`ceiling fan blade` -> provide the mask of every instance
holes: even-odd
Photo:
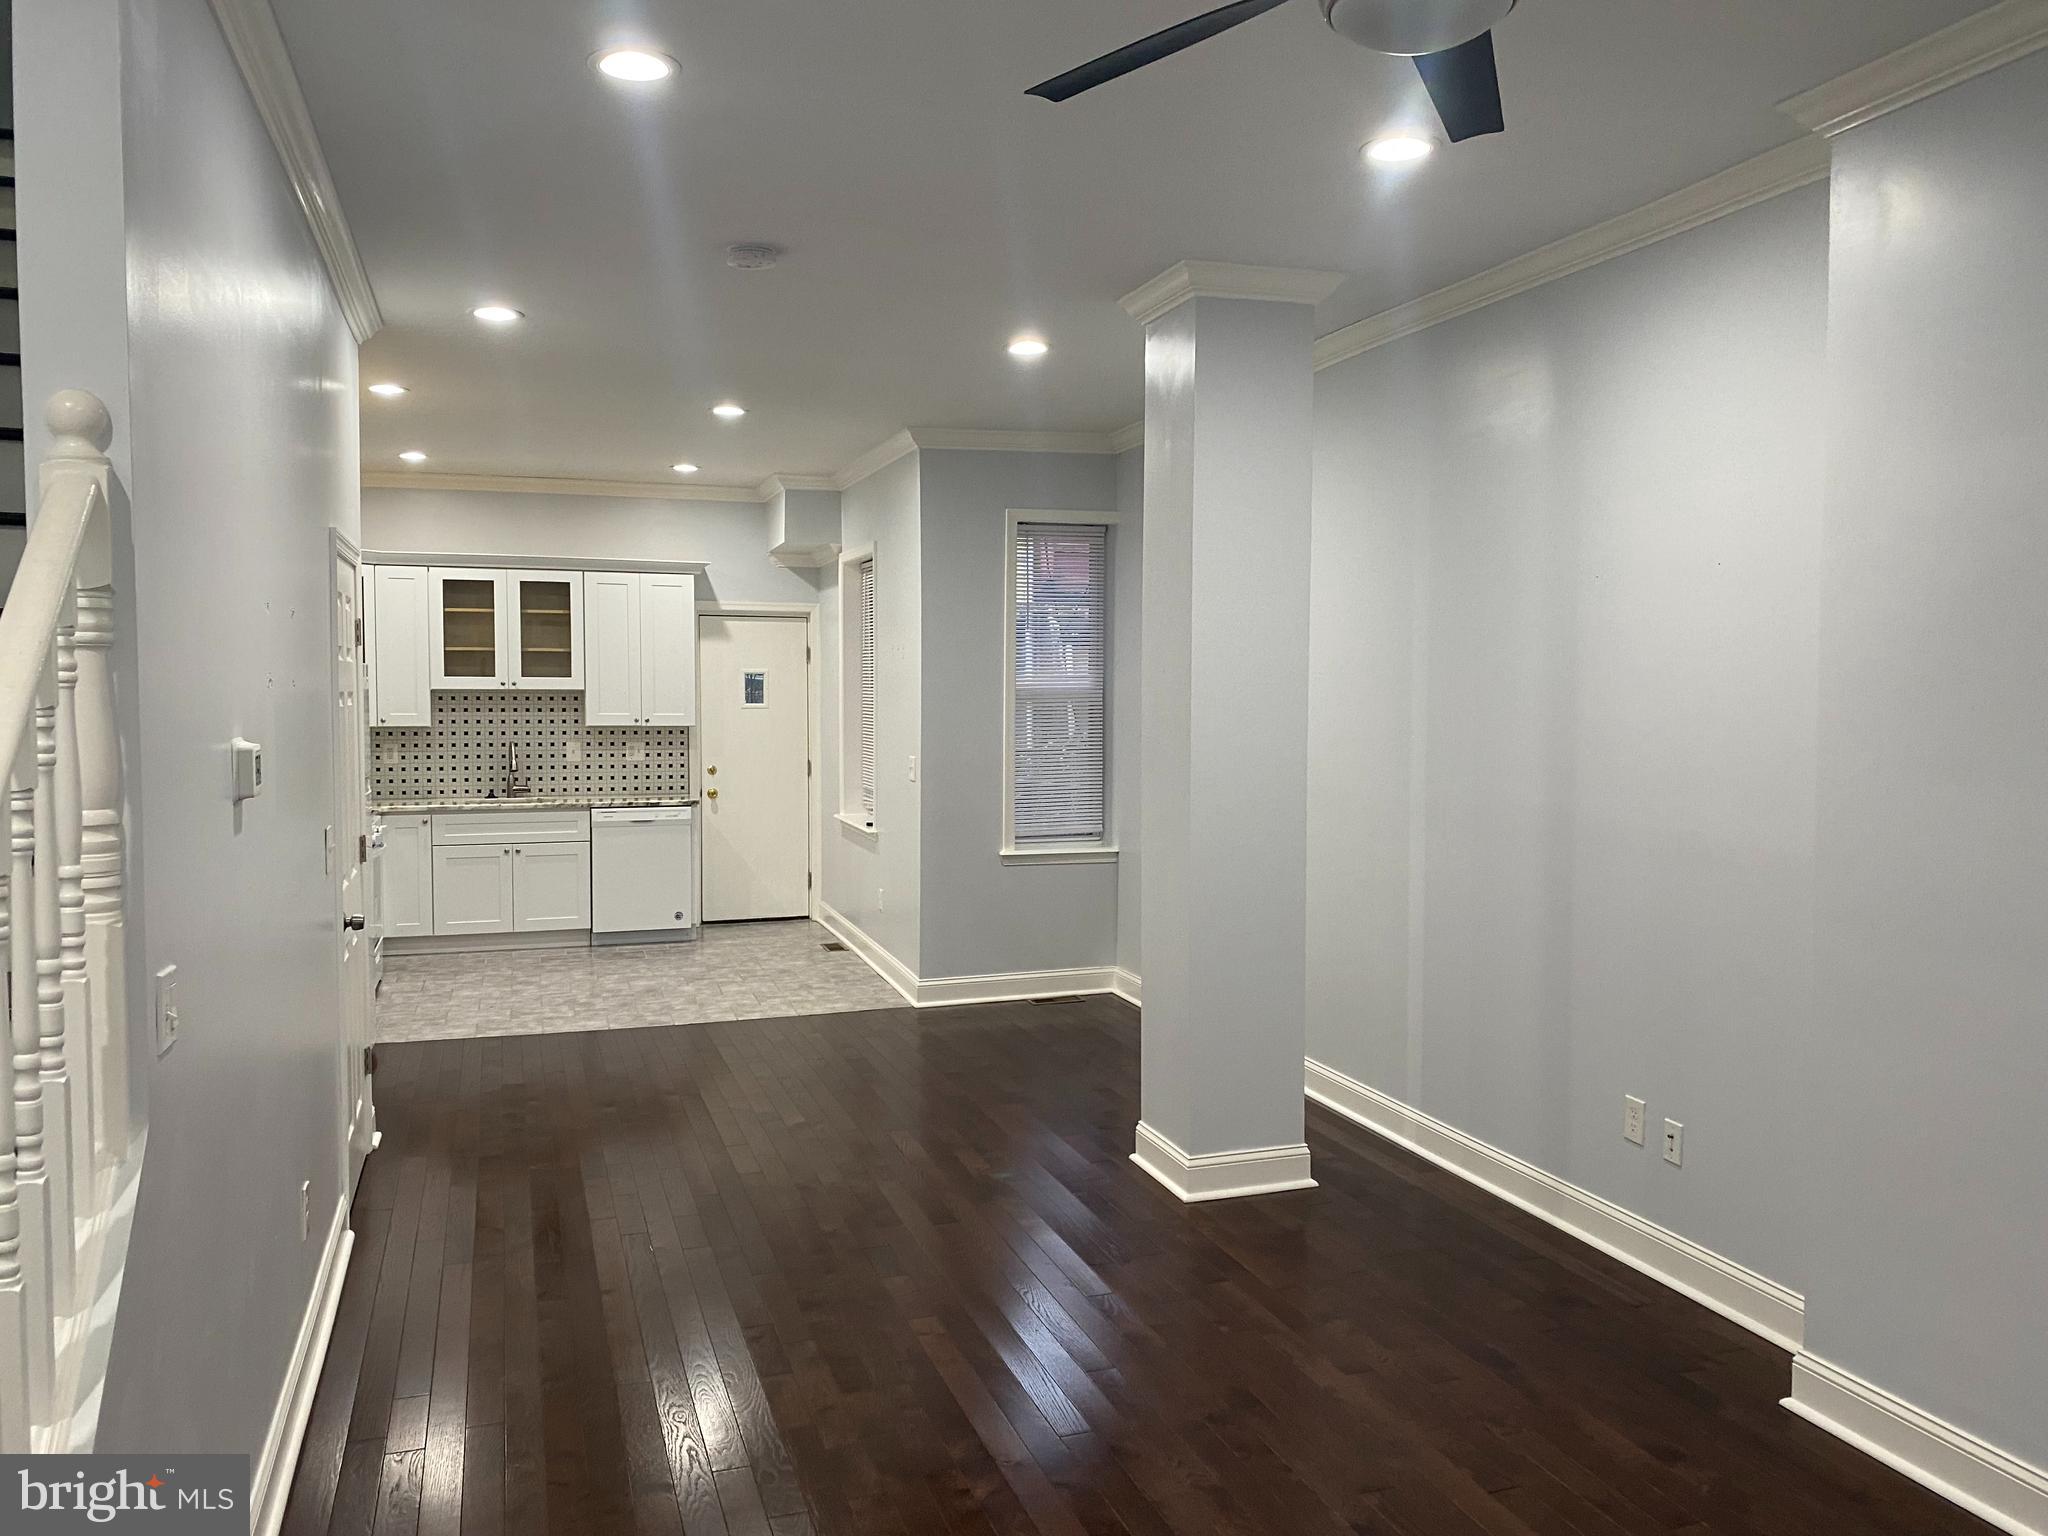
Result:
[[[1287,0],[1237,0],[1229,4],[1161,31],[1066,72],[1029,89],[1028,94],[1058,103],[1157,61],[1284,4]]]
[[[1504,131],[1504,117],[1491,32],[1487,32],[1455,47],[1413,59],[1451,142]]]

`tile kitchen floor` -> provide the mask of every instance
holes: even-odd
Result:
[[[376,1035],[382,1042],[611,1029],[843,1012],[903,1006],[902,997],[852,952],[826,950],[831,934],[815,922],[800,920],[705,925],[696,943],[388,956],[376,1005]]]

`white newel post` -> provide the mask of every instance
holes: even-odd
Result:
[[[52,1297],[57,1313],[68,1314],[76,1306],[76,1254],[77,1178],[71,1155],[70,1077],[65,1052],[66,1007],[63,986],[59,879],[56,721],[58,691],[54,646],[44,667],[34,714],[35,777],[32,802],[36,977],[44,1156],[49,1178]]]
[[[37,998],[34,884],[34,740],[26,733],[10,769],[8,802],[10,843],[9,1006],[11,1099],[14,1124],[15,1177],[26,1326],[23,1342],[31,1415],[38,1423],[48,1418],[53,1397],[54,1345],[48,1172],[45,1161]]]

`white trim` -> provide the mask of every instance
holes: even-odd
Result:
[[[1314,366],[1318,372],[1392,341],[1686,231],[1827,177],[1830,156],[1825,141],[1808,137],[1743,162],[1698,183],[1476,275],[1323,336],[1314,343]]]
[[[1121,853],[1115,845],[1086,843],[1073,845],[1054,845],[1027,847],[1004,846],[997,851],[1000,861],[1007,865],[1116,863]]]
[[[558,949],[591,947],[593,934],[591,929],[569,929],[515,932],[396,935],[384,939],[385,954],[391,954],[494,952],[525,949]]]
[[[1145,326],[1190,299],[1208,297],[1318,304],[1333,294],[1349,274],[1293,268],[1253,266],[1211,261],[1181,261],[1118,300],[1123,310]]]
[[[816,920],[823,879],[822,850],[822,824],[824,812],[822,761],[822,671],[824,659],[821,638],[821,604],[815,603],[700,601],[696,610],[700,622],[699,667],[701,675],[701,621],[704,616],[729,617],[803,618],[806,622],[808,714],[807,789],[809,881],[808,890],[809,915]],[[690,764],[693,782],[700,753],[691,751]],[[698,892],[698,909],[701,920],[702,898]],[[699,699],[705,695],[699,677]]]
[[[1106,455],[1116,452],[1110,434],[1091,432],[1022,431],[932,428],[909,428],[908,435],[919,450],[1060,453],[1092,455]]]
[[[917,449],[917,444],[909,431],[903,430],[862,454],[832,478],[836,488],[843,492]]]
[[[1141,419],[1121,428],[1110,434],[1110,444],[1113,451],[1119,454],[1143,447],[1145,436],[1145,422]]]
[[[1115,632],[1114,599],[1119,517],[1116,512],[1011,509],[1006,513],[1001,578],[1004,597],[1001,611],[1003,672],[1000,769],[999,857],[1004,864],[1113,862],[1118,855],[1107,830],[1113,825],[1114,744],[1112,726],[1113,651]],[[1105,528],[1104,647],[1104,785],[1105,836],[1100,840],[1033,849],[1017,847],[1013,834],[1015,763],[1014,757],[1016,592],[1014,566],[1018,527],[1025,522]]]
[[[2048,0],[2003,0],[1922,39],[1780,103],[1779,109],[1813,132],[1830,138],[2001,66],[2048,45]]]
[[[915,974],[877,941],[821,898],[818,904],[818,921],[889,983],[912,1005],[916,1006],[918,981]]]
[[[1310,1176],[1310,1153],[1306,1143],[1192,1155],[1142,1120],[1135,1127],[1136,1145],[1130,1159],[1183,1201],[1191,1203],[1314,1188],[1317,1182]]]
[[[359,344],[367,341],[382,327],[383,319],[374,291],[344,215],[332,177],[269,0],[210,0],[212,9],[255,106],[280,159],[351,332]]]
[[[677,501],[703,501],[753,505],[764,504],[769,498],[757,487],[686,484],[670,482],[513,475],[389,471],[363,468],[360,483],[366,489],[480,492],[516,494],[544,494]]]
[[[360,564],[367,566],[383,565],[432,566],[472,569],[610,571],[701,576],[709,569],[705,562],[595,559],[576,556],[535,556],[441,552],[368,550],[360,552]]]
[[[326,1245],[254,1474],[250,1502],[255,1536],[275,1536],[282,1526],[294,1472],[328,1347],[355,1235],[348,1225],[348,1201],[338,1200]]]
[[[1782,1401],[1787,1409],[2013,1536],[2041,1536],[2048,1531],[2048,1471],[2030,1465],[1840,1367],[1803,1352],[1793,1360],[1791,1394]]]
[[[1138,973],[1119,967],[1114,970],[1111,989],[1116,996],[1136,1007],[1142,1007],[1142,982]]]
[[[835,477],[790,474],[777,471],[761,481],[755,492],[764,503],[777,495],[792,491],[816,491],[833,492],[840,489]]]
[[[1784,1348],[1797,1351],[1803,1335],[1804,1299],[1797,1293],[1685,1237],[1480,1140],[1312,1058],[1305,1060],[1305,1091],[1310,1098],[1523,1209]]]

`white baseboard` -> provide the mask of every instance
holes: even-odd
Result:
[[[1904,1401],[1852,1373],[1803,1352],[1793,1362],[1791,1395],[1783,1400],[1786,1408],[2014,1536],[2048,1536],[2048,1472],[2030,1465]]]
[[[1142,1007],[1142,986],[1140,974],[1118,967],[1114,972],[1111,989],[1116,995],[1134,1006]]]
[[[1249,1196],[1316,1187],[1310,1173],[1310,1154],[1306,1143],[1205,1154],[1191,1154],[1141,1120],[1136,1127],[1136,1146],[1131,1159],[1185,1203]]]
[[[331,1336],[355,1233],[348,1226],[348,1201],[338,1202],[314,1286],[254,1475],[250,1506],[255,1536],[276,1536],[282,1525],[295,1468]]]
[[[1305,1061],[1306,1093],[1313,1099],[1548,1222],[1788,1350],[1798,1351],[1803,1335],[1803,1296],[1705,1247],[1407,1105],[1320,1062]]]
[[[1105,993],[1115,990],[1117,973],[1113,967],[1085,967],[977,975],[922,978],[847,917],[823,901],[818,902],[818,920],[890,984],[914,1007],[924,1008]]]

